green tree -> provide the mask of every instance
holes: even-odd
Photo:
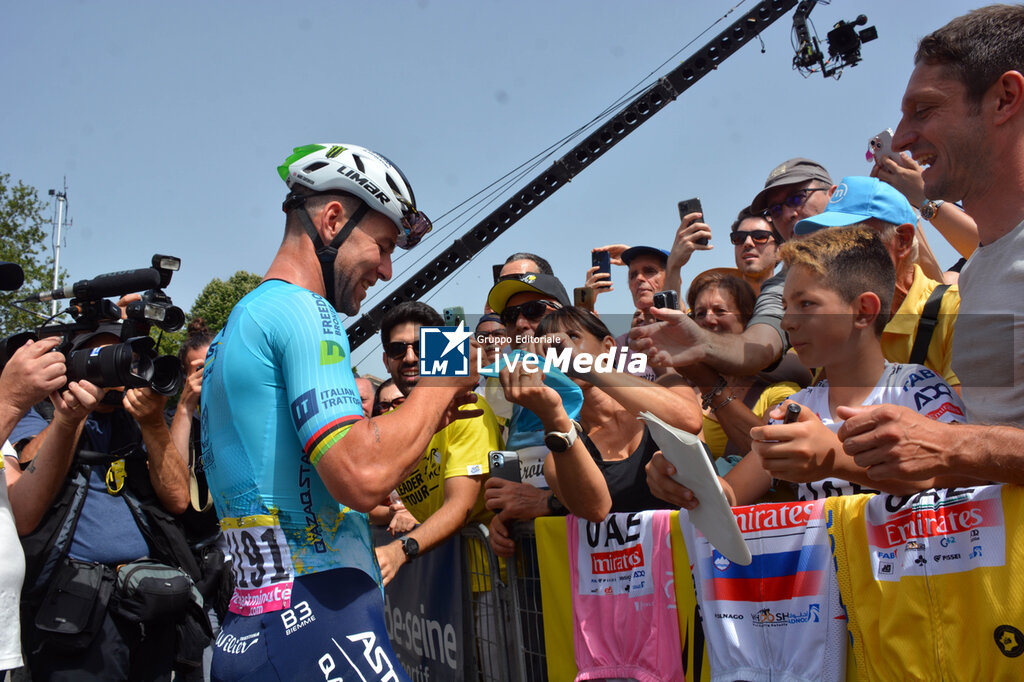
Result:
[[[214,335],[223,328],[232,309],[238,301],[262,282],[262,276],[250,272],[239,270],[225,281],[218,278],[212,279],[204,288],[194,302],[191,310],[187,315],[186,325],[178,332],[162,332],[154,327],[150,335],[158,341],[158,354],[176,354],[180,346],[187,336],[188,324],[200,317],[210,332]]]
[[[49,221],[43,216],[47,206],[39,197],[36,189],[21,182],[13,183],[8,174],[0,173],[0,260],[19,264],[24,271],[25,279],[21,292],[0,292],[0,336],[5,337],[16,332],[39,327],[43,319],[12,307],[10,302],[24,297],[24,292],[52,288],[52,264],[48,250],[48,232],[45,227]],[[21,304],[25,307],[43,314],[49,314],[49,303]],[[61,271],[59,279],[60,284],[64,284],[65,272]]]
[[[222,329],[226,323],[230,312],[240,299],[258,286],[262,280],[262,276],[247,271],[241,270],[236,272],[225,281],[215,278],[209,282],[196,299],[188,317],[190,321],[198,317],[202,318],[211,333],[216,333]]]

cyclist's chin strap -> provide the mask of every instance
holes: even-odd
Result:
[[[298,214],[301,223],[313,243],[317,257],[321,266],[326,298],[336,310],[339,310],[338,303],[334,300],[335,290],[334,264],[339,247],[369,210],[369,206],[364,202],[352,214],[333,239],[329,245],[324,245],[305,207],[300,207]]]

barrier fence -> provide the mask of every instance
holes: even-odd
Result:
[[[764,656],[749,668],[784,677],[785,666],[822,656],[792,654],[809,633],[827,623],[840,623],[837,642],[847,652],[834,655],[834,679],[1024,679],[1024,593],[1019,576],[1024,574],[1024,489],[1014,485],[924,491],[912,496],[851,496],[819,502],[766,504],[732,509],[755,560],[749,567],[733,565],[698,538],[682,539],[693,528],[672,511],[670,530],[653,534],[671,554],[671,564],[653,558],[659,549],[652,544],[634,552],[640,534],[631,514],[597,524],[579,525],[578,550],[569,549],[565,517],[546,517],[512,527],[517,552],[512,560],[500,562],[489,547],[486,527],[476,525],[406,566],[385,590],[388,630],[400,659],[414,681],[567,682],[576,678],[579,640],[574,640],[573,601],[622,590],[627,579],[629,597],[641,597],[645,579],[652,579],[658,593],[675,597],[658,608],[673,609],[672,638],[678,620],[678,651],[685,679],[700,682],[710,679],[711,659],[719,672],[748,655]],[[622,619],[614,615],[596,622],[616,633],[616,642],[649,638],[655,630],[621,628]],[[829,607],[817,591],[794,593],[808,587],[841,591],[843,606]],[[574,589],[570,571],[573,556],[597,550],[578,566],[580,585]],[[704,624],[698,611],[695,579],[702,593]],[[720,640],[744,628],[748,639]],[[636,559],[628,573],[617,558]],[[748,648],[749,636],[763,644]],[[780,543],[805,543],[793,550]]]

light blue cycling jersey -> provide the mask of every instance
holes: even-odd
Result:
[[[352,510],[335,501],[314,469],[324,453],[364,416],[351,367],[348,341],[337,313],[324,298],[304,288],[277,280],[265,282],[236,304],[225,327],[210,345],[204,370],[201,405],[203,463],[216,508],[234,563],[236,589],[229,610],[244,616],[289,608],[294,577],[342,567],[358,568],[380,582],[366,514]]]

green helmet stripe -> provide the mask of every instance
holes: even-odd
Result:
[[[316,144],[310,144],[294,148],[293,153],[285,160],[283,165],[278,166],[277,170],[283,181],[287,182],[290,166],[298,160],[308,155],[326,148],[322,145]]]

